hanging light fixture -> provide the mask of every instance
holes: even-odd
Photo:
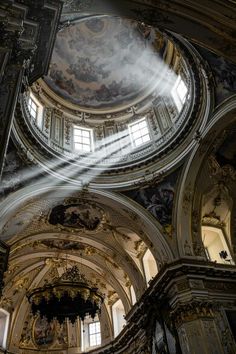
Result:
[[[46,284],[42,287],[34,289],[26,294],[31,305],[33,315],[38,314],[42,317],[45,317],[50,323],[54,318],[61,324],[67,319],[74,324],[78,316],[83,321],[86,316],[90,316],[94,319],[96,315],[100,313],[101,306],[104,300],[104,296],[100,293],[99,293],[97,288],[90,285],[84,276],[80,272],[77,266],[73,266],[65,271],[61,276],[57,278],[50,284]]]

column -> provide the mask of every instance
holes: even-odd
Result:
[[[216,322],[214,311],[209,303],[201,303],[193,302],[188,304],[180,306],[174,314],[174,320],[177,330],[179,338],[181,349],[183,354],[223,354],[224,350],[221,343],[220,334]]]
[[[0,35],[1,39],[0,46],[0,147],[1,145],[0,154],[0,178],[2,173],[4,162],[6,152],[13,120],[15,108],[23,77],[25,60],[24,62],[24,54],[26,60],[26,51],[21,50],[20,39],[23,29],[21,21],[15,19],[15,21],[11,18],[6,17],[4,20],[0,20]],[[8,16],[6,12],[4,16]],[[3,11],[1,8],[0,13]]]

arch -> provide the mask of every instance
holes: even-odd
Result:
[[[106,204],[107,208],[112,207],[116,212],[129,217],[130,223],[138,224],[134,231],[144,240],[145,246],[151,249],[156,260],[160,265],[173,260],[174,256],[170,247],[161,232],[161,228],[155,220],[140,206],[120,194],[97,190],[91,189],[83,193],[87,194],[94,197],[94,201],[98,204]],[[1,212],[1,226],[3,227],[6,222],[14,217],[14,214],[19,210],[23,210],[23,206],[32,203],[32,206],[38,200],[44,200],[48,197],[56,197],[60,201],[67,197],[75,194],[73,185],[55,186],[44,184],[39,184],[34,186],[26,187],[12,194],[1,203],[0,214]],[[35,271],[34,280],[26,274],[28,268],[25,268],[24,263],[29,257],[23,253],[17,254],[13,252],[27,242],[28,237],[31,243],[41,239],[56,239],[58,233],[68,237],[65,230],[38,233],[36,229],[35,231],[27,236],[23,234],[19,237],[17,235],[11,239],[12,248],[11,259],[14,265],[22,263],[24,269],[22,275],[31,279],[27,286],[30,288],[37,286],[42,282],[47,270],[44,266],[42,259],[43,254],[35,250],[32,254],[34,265],[30,263],[30,270]],[[122,267],[128,276],[123,283],[116,282],[112,269],[107,273],[112,280],[110,284],[114,291],[114,297],[109,298],[111,306],[119,297],[121,299],[126,313],[131,309],[131,295],[129,291],[130,285],[133,285],[137,298],[141,296],[146,287],[142,271],[137,266],[128,253],[126,257],[119,255],[116,261],[127,262],[127,267]],[[15,333],[19,334],[21,319],[27,321],[26,316],[24,319],[24,314],[29,312],[29,305],[22,290],[22,296],[20,292],[19,300],[15,307],[11,329],[11,342],[15,342]],[[103,278],[106,270],[106,265],[96,261],[93,257],[84,257],[84,265],[95,273],[100,267]],[[92,233],[87,235],[83,234],[77,236],[80,243],[92,245],[93,241]],[[105,239],[101,239],[100,243],[94,239],[96,243],[95,247],[101,252],[106,253],[106,250],[111,248],[105,241]],[[135,277],[135,282],[129,274],[129,269],[137,268],[140,277]],[[68,252],[68,260],[72,262],[79,262],[79,256]],[[56,252],[51,252],[47,250],[46,253],[48,258],[57,256]],[[70,232],[69,238],[74,240],[76,235]],[[42,269],[36,272],[39,265]],[[80,192],[75,195],[79,198]],[[116,239],[117,245],[120,244]],[[15,274],[19,275],[18,270]],[[9,281],[15,280],[11,278]],[[48,213],[47,208],[45,213]]]
[[[122,300],[124,304],[125,311],[128,312],[130,309],[130,302],[126,293],[119,281],[117,280],[112,272],[107,270],[103,265],[95,261],[91,261],[85,258],[83,261],[83,266],[88,268],[101,275],[102,276],[105,272],[108,281],[115,285],[119,296]],[[33,283],[29,286],[28,290],[33,288],[39,286],[42,279],[49,269],[50,267],[49,265],[45,265],[42,270],[38,273],[37,278],[34,279]],[[32,254],[31,259],[35,259],[35,265],[25,269],[24,276],[33,269],[37,269],[40,264],[43,265],[43,263],[37,260],[43,255],[40,253],[36,254]],[[70,260],[74,261],[81,262],[81,260],[79,256],[67,254],[61,257],[60,260],[70,261]],[[47,252],[48,259],[52,259],[57,257],[57,252]],[[29,255],[28,255],[18,257],[18,262],[24,262],[29,259]],[[93,270],[96,266],[97,270]]]
[[[192,152],[182,171],[181,182],[178,189],[176,198],[177,202],[175,210],[175,220],[179,252],[181,256],[191,256],[195,255],[205,258],[205,253],[202,246],[201,235],[201,204],[200,195],[196,196],[196,182],[203,164],[210,152],[214,144],[216,144],[222,130],[236,121],[236,96],[234,95],[219,106],[215,111],[210,122],[203,133],[202,131],[200,138],[195,141]],[[215,140],[212,142],[212,136],[215,136]]]
[[[90,236],[86,235],[87,236],[80,236],[79,243],[74,236],[74,241],[70,240],[73,242],[77,242],[85,247],[91,247],[98,252],[101,257],[105,260],[109,257],[111,259],[118,265],[123,264],[122,268],[127,274],[130,280],[133,285],[138,298],[140,297],[145,289],[145,283],[144,279],[135,262],[127,255],[122,254],[121,249],[116,248],[103,241],[99,242]],[[92,258],[85,255],[83,255],[83,264],[87,264],[89,268],[93,269],[97,267],[101,268],[101,273],[109,273],[111,278],[116,282],[115,278],[110,270],[103,264],[93,257]],[[48,233],[37,233],[26,238],[25,245],[28,242],[38,242],[46,240],[58,240],[59,238],[57,233]],[[81,259],[81,254],[76,255],[76,254],[70,252],[70,250],[60,250],[61,254],[61,259],[66,259],[75,261],[80,263]],[[12,253],[11,260],[18,263],[26,260],[30,257],[27,255],[16,257],[14,251],[17,250],[18,245],[18,241],[21,242],[21,240],[18,240],[11,245]],[[56,257],[55,250],[40,250],[31,254],[31,259],[35,258],[36,259],[42,257],[46,251],[47,257]],[[62,241],[67,239],[68,234],[60,232],[60,240]],[[115,254],[117,255],[117,259],[111,256]]]
[[[121,0],[115,4],[105,0],[97,1],[93,0],[88,3],[79,3],[79,11],[92,14],[107,14],[126,17],[147,23],[151,25],[178,33],[200,45],[209,49],[222,56],[230,59],[235,62],[236,61],[235,42],[234,34],[235,28],[235,22],[236,16],[234,3],[228,1],[220,4],[219,1],[213,0],[207,2],[203,0],[197,2],[191,0],[186,3],[180,0],[176,0],[172,5],[168,0],[158,1],[147,1]],[[224,42],[227,37],[227,46]],[[201,30],[204,26],[204,31]]]
[[[91,189],[89,188],[86,193],[95,195],[97,202],[101,201],[108,206],[112,205],[124,215],[128,215],[136,220],[141,220],[143,229],[142,236],[147,238],[146,239],[147,246],[151,248],[157,262],[161,265],[174,260],[173,252],[167,242],[157,221],[156,222],[150,214],[142,207],[128,198],[120,194],[107,191]],[[0,205],[1,209],[0,214],[0,227],[3,228],[6,223],[23,204],[30,200],[32,201],[35,198],[49,197],[64,198],[74,194],[74,185],[52,185],[44,183],[46,184],[40,184],[24,188],[8,196]]]
[[[222,229],[216,227],[210,226],[202,226],[202,238],[204,247],[206,252],[207,258],[211,261],[224,264],[234,264],[233,260],[232,259],[230,251],[223,232]]]

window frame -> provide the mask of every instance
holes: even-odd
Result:
[[[133,122],[128,125],[129,133],[130,138],[132,147],[133,148],[137,149],[145,145],[150,143],[152,139],[151,132],[149,126],[148,121],[146,117],[142,117],[142,118]],[[140,137],[136,137],[136,139],[133,135],[137,132],[140,132]],[[145,122],[146,126],[142,128],[142,126],[140,129],[139,125],[143,122]],[[138,126],[139,127],[136,131],[132,131],[132,129],[134,126]],[[146,141],[145,142],[143,138],[146,136],[149,136],[149,140]],[[147,133],[146,134],[142,134],[142,130],[144,129],[147,129]],[[141,139],[142,141],[140,144],[136,145],[136,141],[138,140]]]
[[[234,265],[235,263],[231,253],[227,238],[223,229],[219,227],[211,225],[205,225],[203,224],[201,228],[201,237],[205,252],[206,256],[210,261],[215,262],[219,264],[223,264]],[[226,251],[228,256],[227,255],[227,260],[223,258],[220,257],[220,252],[222,251]],[[218,250],[212,251],[212,244],[214,247]],[[220,247],[220,249],[217,249],[217,244],[217,242]],[[214,236],[213,241],[209,242],[212,238]],[[214,235],[211,235],[215,233],[215,238]]]
[[[73,151],[77,153],[86,154],[92,153],[94,150],[93,130],[94,129],[79,126],[75,124],[73,126]],[[76,148],[76,144],[81,144],[82,146],[89,146],[90,149],[89,150],[81,149]],[[76,142],[75,139],[76,135],[77,137],[81,137],[82,141],[81,143],[80,142]],[[89,144],[84,143],[83,140],[83,139],[87,139],[85,138],[89,138]],[[83,136],[83,131],[84,132],[88,132],[89,133],[89,137]],[[78,131],[79,129],[82,133],[82,134],[76,134],[76,129]]]
[[[94,321],[96,322],[92,322],[88,324],[88,331],[89,343],[89,347],[93,347],[100,346],[102,341],[101,334],[101,326],[100,321]],[[91,337],[94,337],[95,335],[95,343],[97,344],[91,344]],[[93,333],[91,333],[91,326],[94,325],[95,325],[95,332]],[[96,326],[98,323],[99,325],[99,331],[97,331]],[[99,335],[99,339],[98,340],[97,335]]]
[[[34,95],[32,92],[30,92],[28,98],[27,102],[27,106],[30,116],[30,117],[33,122],[41,131],[43,130],[44,122],[44,107],[40,102]],[[31,113],[32,103],[35,105],[36,109],[37,110],[32,109],[35,113],[35,118]]]
[[[39,112],[39,107],[37,103],[31,95],[30,95],[28,99],[27,105],[30,115],[33,120],[37,122],[37,120]],[[35,116],[33,115],[32,114],[32,110],[35,114]],[[36,109],[33,108],[33,104],[36,108]]]
[[[126,325],[127,323],[125,319],[125,315],[126,315],[124,306],[122,301],[120,298],[112,304],[111,311],[113,327],[114,337],[115,338],[117,337]]]
[[[172,89],[171,90],[171,95],[175,104],[176,107],[179,112],[181,111],[186,101],[188,94],[188,88],[181,76],[182,75],[178,75],[175,83]],[[186,94],[182,98],[181,96],[178,90],[178,89],[181,84],[182,84],[185,86],[186,90]]]

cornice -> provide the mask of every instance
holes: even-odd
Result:
[[[157,320],[161,320],[165,314],[165,321],[171,325],[180,326],[183,322],[201,318],[213,319],[215,311],[219,310],[221,306],[226,306],[235,303],[236,295],[236,267],[220,265],[212,262],[206,262],[187,259],[181,259],[165,266],[151,282],[149,287],[139,300],[133,307],[126,317],[127,325],[124,329],[114,341],[108,345],[88,353],[95,353],[106,354],[124,352],[125,347],[128,349],[132,342],[136,342],[141,336],[146,346],[151,338],[153,328],[152,324]],[[178,299],[174,301],[171,292],[172,288],[176,288],[178,295]],[[193,295],[190,297],[186,296],[186,292]],[[182,296],[183,292],[185,296]]]
[[[198,137],[197,132],[201,132],[204,129],[210,109],[211,94],[208,87],[207,76],[204,70],[203,63],[198,57],[197,53],[192,46],[178,36],[178,38],[169,33],[169,35],[180,51],[184,52],[184,57],[188,62],[187,66],[191,73],[192,90],[191,109],[183,113],[185,118],[180,121],[177,132],[157,149],[153,144],[141,150],[131,154],[118,161],[107,161],[108,169],[106,164],[100,166],[95,164],[93,168],[87,172],[89,181],[91,179],[90,185],[99,188],[126,188],[138,182],[143,176],[144,171],[148,173],[151,179],[160,173],[165,173],[180,163],[198,141]],[[20,113],[25,110],[22,105],[22,108],[18,107],[17,114],[17,119],[13,128],[14,135],[14,139],[19,147],[24,150],[31,152],[33,160],[41,165],[43,169],[58,178],[67,179],[67,181],[74,184],[81,185],[82,182],[74,177],[60,175],[60,170],[56,171],[51,170],[49,159],[57,156],[65,166],[69,162],[76,167],[77,159],[80,166],[83,160],[77,158],[73,153],[68,151],[64,152],[63,148],[59,147],[53,148],[44,143],[46,138],[39,134],[34,134],[34,128],[27,123],[26,113]],[[33,147],[37,147],[37,153]]]

